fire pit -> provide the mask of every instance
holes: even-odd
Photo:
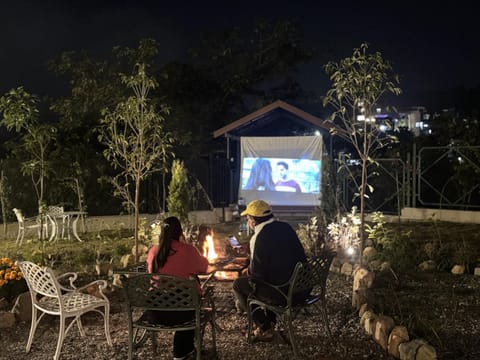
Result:
[[[210,268],[215,272],[214,279],[221,280],[232,281],[238,278],[244,270],[248,267],[249,261],[248,257],[232,257],[230,258],[224,258],[220,259],[216,262],[210,264]]]
[[[236,256],[229,254],[224,248],[220,249],[214,240],[213,229],[205,227],[204,232],[200,231],[199,237],[199,243],[201,247],[201,251],[208,260],[209,262],[209,271],[215,272],[214,279],[221,280],[234,281],[242,272],[242,271],[248,267],[249,260],[247,256]],[[223,252],[223,254],[219,253]]]

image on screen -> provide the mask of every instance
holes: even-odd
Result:
[[[238,199],[247,203],[255,199],[262,199],[274,206],[316,206],[320,204],[322,157],[322,139],[318,136],[298,136],[294,137],[241,137],[241,162]]]
[[[320,160],[300,159],[276,158],[254,158],[248,157],[243,159],[241,182],[241,190],[271,191],[309,193],[320,194]]]

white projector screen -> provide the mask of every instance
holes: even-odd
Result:
[[[239,198],[247,203],[256,199],[261,199],[278,206],[316,206],[320,204],[321,164],[323,144],[322,136],[300,136],[296,137],[241,137],[241,176],[239,190]]]

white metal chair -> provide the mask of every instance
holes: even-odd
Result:
[[[55,227],[53,231],[54,233],[51,237],[52,240],[58,238],[58,237],[60,230],[59,221],[61,221],[61,239],[65,238],[65,224],[67,220],[68,222],[68,215],[65,214],[63,206],[48,206],[46,212],[48,216],[52,219],[55,224]]]
[[[23,274],[31,294],[32,306],[32,316],[30,332],[26,348],[27,354],[30,350],[31,346],[37,326],[45,314],[60,316],[60,328],[54,360],[59,359],[63,342],[66,335],[75,322],[82,337],[86,335],[82,325],[81,316],[87,312],[94,311],[102,315],[104,319],[104,325],[107,342],[111,347],[112,344],[109,329],[109,318],[110,304],[108,299],[101,290],[106,288],[107,284],[105,280],[97,280],[79,288],[75,287],[74,283],[78,274],[70,272],[56,277],[52,269],[47,267],[41,267],[31,262],[26,261],[16,262]],[[93,286],[98,286],[98,297],[88,294],[85,290]],[[73,318],[71,322],[65,328],[67,318]],[[61,285],[59,281],[68,281],[69,285]]]
[[[13,209],[16,216],[18,224],[18,233],[16,241],[16,246],[21,246],[25,236],[26,231],[31,230],[36,230],[40,238],[42,225],[40,222],[38,217],[25,218],[21,210],[16,208]],[[47,216],[43,224],[43,233],[44,237],[48,237],[49,232],[48,228],[49,222],[52,227],[52,232],[55,231],[55,224],[51,218]]]

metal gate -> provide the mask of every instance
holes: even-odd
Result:
[[[413,173],[414,177],[415,192],[417,195],[414,199],[413,207],[418,205],[439,208],[470,210],[480,208],[480,146],[457,146],[453,144],[447,146],[431,147],[424,147],[419,150],[416,158],[418,162],[416,167],[417,171]]]
[[[411,184],[408,180],[410,176],[409,166],[407,162],[399,158],[385,158],[383,159],[376,159],[377,166],[375,168],[374,175],[369,178],[368,183],[373,187],[373,192],[368,194],[369,198],[365,203],[367,213],[368,212],[380,211],[387,214],[399,214],[402,208],[406,206],[410,206],[411,192]],[[337,180],[341,187],[341,201],[345,209],[349,209],[353,206],[359,206],[360,202],[359,197],[354,198],[357,192],[360,179],[361,165],[352,161],[348,166],[348,170],[337,172],[338,176]],[[341,158],[339,162],[345,161]]]
[[[366,212],[380,211],[392,214],[399,214],[403,207],[424,207],[450,209],[475,210],[480,208],[480,146],[461,146],[449,145],[434,147],[423,147],[417,152],[414,145],[413,155],[407,154],[405,160],[398,158],[375,159],[378,165],[375,169],[376,176],[371,177],[368,182],[374,189],[366,203]],[[348,167],[348,171],[339,171],[337,180],[341,188],[341,198],[343,205],[346,209],[359,205],[359,199],[353,199],[358,187],[360,165],[353,162]],[[345,163],[345,159],[339,158],[338,163]]]

